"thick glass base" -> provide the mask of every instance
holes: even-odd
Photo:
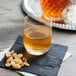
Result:
[[[34,49],[27,47],[26,48],[27,52],[32,55],[36,55],[37,56],[45,54],[49,49],[50,48],[46,49],[41,50],[43,49],[39,50]]]

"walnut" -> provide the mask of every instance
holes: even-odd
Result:
[[[9,57],[6,61],[6,63],[10,63],[13,59],[13,57]]]
[[[23,54],[18,54],[18,57],[21,58],[23,57]]]
[[[11,67],[15,69],[19,69],[25,65],[26,66],[30,66],[29,63],[28,63],[26,58],[22,56],[24,55],[20,53],[20,54],[15,53],[13,49],[11,52],[7,52],[6,55],[6,61],[5,66],[7,67]]]
[[[30,66],[28,62],[26,60],[24,63],[25,66]]]
[[[6,67],[10,67],[12,65],[10,63],[6,63],[5,65]]]
[[[18,64],[15,64],[11,66],[15,69],[20,69],[22,67]]]
[[[14,50],[10,51],[12,52],[7,52],[6,55],[7,58],[11,57],[11,56],[14,52]]]

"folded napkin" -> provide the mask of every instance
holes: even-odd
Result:
[[[28,67],[24,67],[19,70],[15,70],[18,71],[23,72],[27,72],[35,74],[39,76],[57,76],[58,72],[64,57],[67,51],[68,47],[63,45],[56,44],[52,44],[51,48],[50,49],[47,54],[43,55],[43,56],[36,58],[38,59],[33,59],[29,60],[30,66]],[[9,51],[14,50],[15,50],[15,52],[19,53],[23,53],[24,48],[23,44],[23,40],[22,36],[18,36],[18,37],[14,44]],[[13,70],[12,68],[6,68],[5,65],[5,56],[0,62],[0,67]]]

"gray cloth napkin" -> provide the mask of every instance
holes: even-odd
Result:
[[[47,54],[44,55],[35,59],[33,59],[29,60],[29,62],[31,66],[29,67],[24,67],[19,70],[15,70],[11,68],[6,68],[5,65],[5,57],[1,60],[0,65],[0,67],[12,70],[17,71],[27,72],[35,74],[39,76],[57,76],[58,72],[64,57],[66,52],[67,52],[68,47],[63,45],[56,44],[52,44],[51,48],[50,49]],[[19,36],[15,42],[14,44],[9,51],[14,50],[15,50],[15,52],[19,53],[23,53],[24,48],[23,44],[23,40],[22,36]]]

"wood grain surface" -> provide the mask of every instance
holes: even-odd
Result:
[[[21,35],[23,31],[23,27],[24,23],[23,24],[24,19],[24,15],[23,15],[20,7],[21,3],[21,0],[0,0],[0,49],[2,49],[6,48],[10,46],[11,43],[12,45],[13,40],[15,40],[20,33]]]
[[[24,20],[24,16],[22,12],[20,7],[21,3],[22,0],[0,0],[0,49],[4,49],[10,47],[14,42],[18,35],[23,33],[23,28],[24,22],[23,22]],[[21,76],[16,73],[8,70],[7,70],[0,68],[0,76]]]
[[[25,16],[22,11],[20,5],[21,5],[21,1],[23,0],[0,0],[0,49],[5,49],[11,46],[14,42],[18,35],[22,35],[23,34],[24,24],[24,16]],[[61,44],[66,45],[69,47],[68,51],[71,52],[72,52],[72,57],[71,57],[64,62],[63,62],[59,72],[58,75],[59,76],[76,76],[76,67],[75,69],[76,65],[76,32],[71,31],[67,31],[54,28],[53,31],[53,43]],[[7,70],[0,68],[0,76],[19,76],[17,73]]]

